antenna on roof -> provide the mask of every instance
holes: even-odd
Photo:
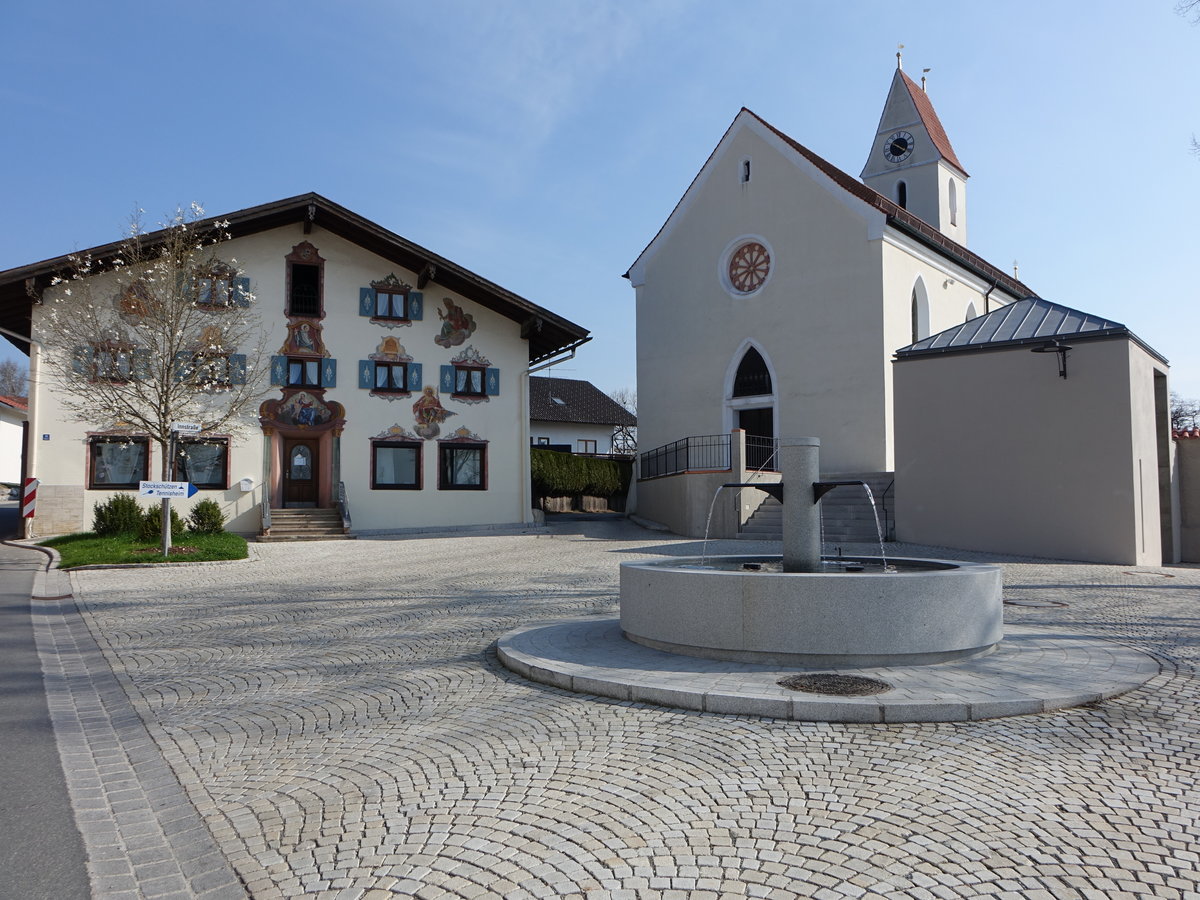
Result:
[[[1013,266],[1013,278],[1019,280],[1018,276],[1018,272],[1019,268],[1018,265],[1018,261],[1014,259]]]
[[[922,71],[921,84],[922,92],[926,91],[926,78],[927,74],[931,71],[931,68],[923,68]]]
[[[902,55],[901,51],[904,49],[904,45],[901,43],[897,44],[898,49],[896,54],[897,62],[897,68],[898,70],[902,69]]]

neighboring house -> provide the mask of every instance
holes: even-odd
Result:
[[[529,464],[528,369],[586,341],[583,328],[318,195],[308,194],[226,215],[232,239],[220,245],[223,259],[236,260],[255,299],[252,309],[268,336],[269,355],[249,375],[270,381],[270,391],[240,434],[210,435],[188,451],[187,471],[174,474],[202,488],[191,502],[211,497],[223,506],[231,530],[256,534],[272,509],[348,508],[357,532],[531,522]],[[38,378],[41,304],[27,298],[61,290],[50,281],[68,262],[60,258],[0,273],[0,304],[7,327],[33,328],[31,427],[40,440],[32,442],[31,474],[41,480],[39,504],[49,498],[65,513],[35,524],[39,535],[88,527],[93,505],[117,491],[136,491],[139,479],[158,478],[157,446],[117,422],[76,423],[64,416],[52,378]],[[119,249],[116,244],[84,251],[102,263]]]
[[[780,436],[820,438],[822,474],[867,480],[886,505],[905,497],[896,514],[896,533],[902,538],[986,549],[995,545],[988,535],[1022,533],[1024,517],[1042,515],[1036,497],[999,515],[985,504],[969,510],[947,502],[936,515],[916,515],[950,445],[963,448],[948,468],[964,467],[985,481],[998,444],[984,438],[991,430],[972,417],[977,440],[938,445],[925,438],[955,429],[963,409],[999,409],[1020,419],[1027,386],[1010,389],[998,370],[983,378],[1000,345],[979,346],[959,365],[930,361],[939,351],[918,352],[929,337],[982,319],[992,324],[1005,307],[1035,296],[1025,284],[967,249],[967,175],[926,93],[897,66],[859,181],[743,107],[660,230],[626,274],[636,292],[640,471],[636,512],[689,534],[703,533],[715,486],[774,468],[774,443]],[[1083,398],[1093,416],[1111,415],[1114,459],[1105,474],[1120,472],[1121,501],[1105,509],[1123,520],[1111,526],[1123,534],[1102,551],[1113,562],[1160,562],[1171,555],[1172,536],[1154,523],[1170,521],[1169,466],[1157,457],[1169,432],[1155,401],[1168,369],[1160,356],[1123,331],[1108,343],[1074,351],[1081,365],[1068,384],[1038,411],[1037,423],[1069,395]],[[1095,442],[1072,447],[1039,442],[1033,417],[1018,432],[1027,437],[1017,471],[1035,471],[1042,453],[1095,454]],[[712,518],[714,533],[737,530],[762,502],[761,492],[745,490]],[[898,394],[901,371],[911,386],[919,375],[938,374],[938,391]],[[1051,545],[1027,540],[1002,545],[1011,552],[1048,553]],[[989,528],[972,531],[958,527],[966,514],[993,517]],[[1034,359],[1023,346],[1004,355],[1015,365],[1056,358],[1056,353]],[[938,489],[971,496],[962,479]],[[899,439],[902,415],[911,418],[903,447]],[[1007,497],[1025,496],[1021,484],[1010,484]],[[695,473],[690,487],[674,483],[687,472]],[[1105,389],[1124,399],[1105,407]],[[916,424],[936,421],[940,426],[922,434]],[[1091,516],[1087,503],[1073,507],[1074,515]],[[903,347],[912,351],[895,365],[892,356]],[[905,477],[921,485],[905,494]]]
[[[622,454],[630,452],[626,441],[637,427],[637,418],[622,406],[587,381],[549,377],[531,377],[529,381],[530,393],[530,440],[536,446],[568,446],[577,454]],[[614,449],[614,434],[617,438]]]
[[[0,395],[0,485],[19,485],[21,477],[21,463],[23,443],[24,425],[27,419],[27,401],[23,398]],[[6,491],[0,499],[8,497]]]

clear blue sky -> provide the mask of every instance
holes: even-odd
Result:
[[[1174,13],[1172,0],[1065,2],[685,2],[681,0],[438,0],[96,3],[12,0],[3,14],[0,92],[7,132],[0,148],[4,186],[0,270],[116,239],[135,203],[153,219],[195,199],[216,215],[313,190],[591,329],[596,339],[554,374],[590,380],[605,390],[634,385],[634,292],[621,276],[656,232],[742,105],[857,177],[866,158],[902,41],[909,74],[931,66],[929,93],[969,174],[971,248],[1004,269],[1020,263],[1020,277],[1045,298],[1123,322],[1171,361],[1173,389],[1200,398],[1200,366],[1191,352],[1200,324],[1197,236],[1200,160],[1189,149],[1200,129],[1200,28]]]

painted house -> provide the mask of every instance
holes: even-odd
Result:
[[[588,381],[552,377],[538,376],[530,378],[530,398],[531,440],[535,446],[571,447],[572,452],[580,454],[597,454],[628,453],[637,423],[635,416]]]
[[[223,259],[236,260],[237,278],[215,275],[198,288],[197,304],[253,299],[252,314],[266,336],[266,353],[259,359],[228,358],[233,380],[249,378],[264,394],[239,430],[199,436],[184,446],[174,476],[201,488],[194,500],[214,498],[227,513],[230,529],[251,535],[268,530],[283,510],[338,510],[343,527],[361,533],[529,522],[529,369],[585,342],[586,329],[316,194],[307,194],[225,215],[231,239],[219,246]],[[159,473],[156,445],[121,422],[72,422],[42,357],[43,298],[56,299],[63,288],[51,281],[68,263],[61,257],[0,273],[0,301],[6,324],[32,336],[30,419],[35,434],[29,466],[59,514],[36,524],[39,535],[89,528],[93,504]],[[121,248],[115,243],[86,251],[103,267]]]

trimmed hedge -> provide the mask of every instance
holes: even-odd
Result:
[[[600,459],[531,448],[531,468],[533,491],[537,496],[574,496],[587,495],[599,497],[609,497],[626,492],[632,475],[632,462],[628,460]]]

